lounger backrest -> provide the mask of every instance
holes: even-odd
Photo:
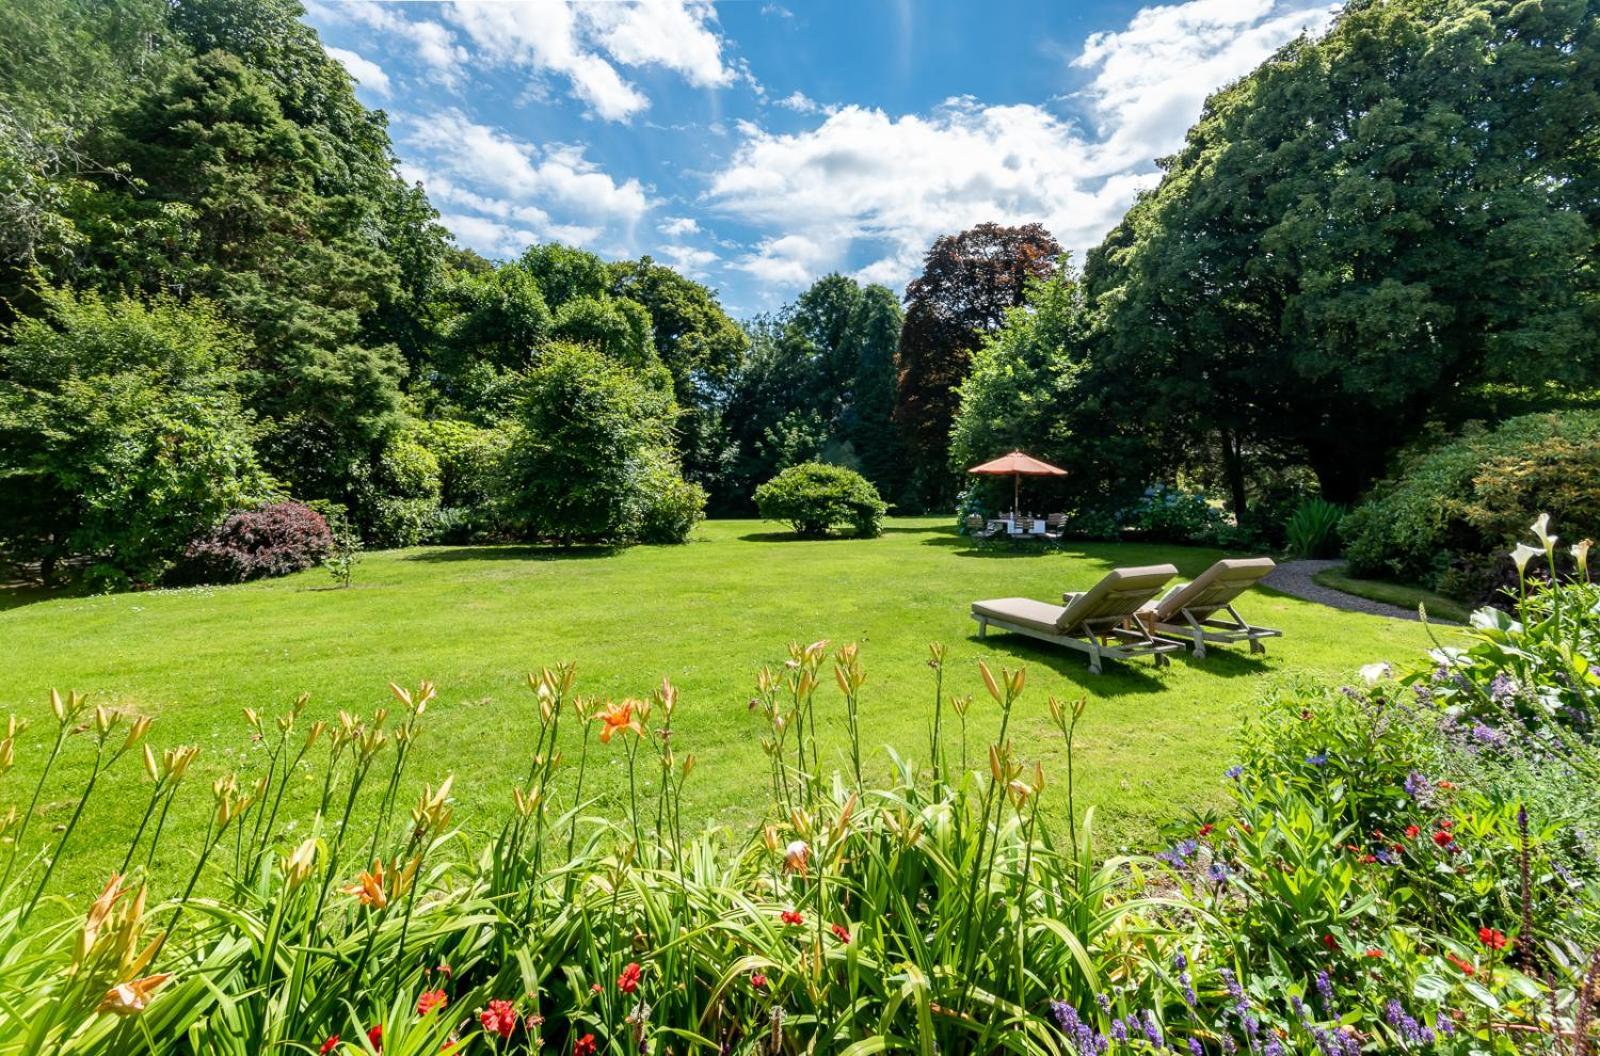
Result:
[[[1103,625],[1131,617],[1177,574],[1177,569],[1169,564],[1114,569],[1092,588],[1076,596],[1063,608],[1056,621],[1056,628],[1063,633],[1070,633],[1086,623]]]
[[[1276,566],[1272,558],[1220,559],[1193,581],[1180,587],[1161,599],[1155,608],[1158,621],[1167,622],[1186,610],[1198,619],[1204,619],[1217,610],[1232,604],[1237,597],[1257,583]]]

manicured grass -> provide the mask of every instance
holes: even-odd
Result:
[[[1217,552],[1149,545],[1081,544],[1049,552],[972,548],[940,519],[896,519],[878,540],[799,541],[760,521],[708,522],[691,545],[615,552],[518,547],[430,548],[366,555],[350,590],[335,589],[322,570],[245,586],[50,600],[0,611],[8,676],[0,687],[0,705],[33,721],[17,747],[17,769],[0,784],[0,803],[24,803],[54,727],[46,701],[51,686],[90,692],[94,699],[154,715],[153,745],[200,744],[204,750],[156,864],[182,876],[192,860],[181,836],[204,828],[211,778],[233,767],[247,775],[264,764],[245,736],[242,707],[278,714],[302,691],[313,694],[307,719],[393,703],[385,684],[430,679],[440,688],[412,768],[417,783],[456,774],[457,821],[472,827],[498,822],[527,766],[532,701],[526,671],[568,659],[578,663],[578,692],[599,697],[642,695],[668,675],[682,690],[673,747],[699,759],[687,791],[702,819],[747,820],[765,800],[767,765],[758,743],[763,729],[746,707],[758,669],[783,662],[788,640],[859,641],[869,676],[861,707],[872,767],[887,770],[886,744],[906,758],[923,759],[933,691],[927,643],[949,643],[946,693],[974,693],[968,751],[979,766],[998,711],[983,695],[975,661],[1028,667],[1028,687],[1012,724],[1018,753],[1061,776],[1061,746],[1047,719],[1047,697],[1089,697],[1078,752],[1078,805],[1096,805],[1103,847],[1146,838],[1157,821],[1215,800],[1236,726],[1263,688],[1285,675],[1345,677],[1372,660],[1409,661],[1427,644],[1418,624],[1350,614],[1259,590],[1241,606],[1254,621],[1286,631],[1265,658],[1228,648],[1157,671],[1147,659],[1090,676],[1083,656],[999,632],[980,643],[967,609],[973,599],[1018,595],[1048,600],[1091,584],[1110,567],[1173,560],[1187,576],[1205,569]],[[107,780],[62,862],[68,886],[80,894],[99,887],[143,809],[148,788],[131,756]],[[33,833],[42,839],[69,816],[89,749],[75,740]],[[627,786],[618,751],[596,746],[601,760],[595,810],[619,815]],[[842,706],[829,678],[818,697],[837,765],[845,763]],[[1060,818],[1065,793],[1059,781],[1046,793]],[[305,799],[317,780],[308,772],[301,779]]]
[[[1471,613],[1471,607],[1459,600],[1416,586],[1381,580],[1358,578],[1349,575],[1343,565],[1316,573],[1312,579],[1320,585],[1371,600],[1393,605],[1415,611],[1419,604],[1425,605],[1429,618],[1465,625]]]

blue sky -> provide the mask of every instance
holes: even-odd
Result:
[[[456,0],[305,0],[308,21],[356,80],[362,101],[386,110],[404,173],[423,183],[458,242],[496,259],[510,258],[534,241],[561,240],[613,258],[650,254],[715,287],[736,317],[775,308],[821,275],[835,270],[902,289],[934,237],[984,221],[1044,223],[1065,246],[1078,252],[1095,244],[1157,172],[1153,160],[1175,149],[1210,91],[1246,72],[1289,38],[1325,27],[1335,8],[1326,0],[1201,0],[1148,6],[1116,0],[737,0],[715,4],[693,0]]]

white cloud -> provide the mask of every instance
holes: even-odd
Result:
[[[424,184],[431,201],[441,209],[441,220],[464,244],[490,255],[509,256],[537,240],[554,240],[581,246],[616,243],[618,230],[627,234],[653,204],[638,179],[618,181],[586,159],[581,148],[561,143],[537,147],[491,127],[473,122],[457,110],[446,110],[429,116],[401,115],[395,120],[399,137],[413,161],[400,167],[402,177]]]
[[[1096,72],[1083,94],[1093,108],[1102,142],[1102,164],[1109,167],[1137,164],[1177,149],[1210,92],[1244,75],[1301,32],[1317,33],[1326,28],[1340,5],[1302,0],[1192,0],[1188,3],[1142,8],[1124,30],[1091,34],[1073,66]]]
[[[688,217],[666,217],[659,226],[660,233],[670,238],[676,238],[699,232],[701,228],[695,219]]]
[[[337,60],[357,83],[375,94],[387,97],[390,93],[390,78],[380,66],[356,53],[341,48],[327,47],[326,52]]]
[[[1090,112],[1092,130],[1035,105],[983,105],[969,98],[951,99],[928,114],[895,116],[854,105],[833,110],[814,129],[778,135],[746,122],[737,127],[743,140],[726,166],[713,176],[706,199],[713,208],[784,236],[763,240],[735,265],[773,285],[798,286],[867,249],[873,258],[856,276],[897,286],[915,274],[932,239],[983,222],[1042,222],[1066,247],[1079,251],[1096,243],[1124,212],[1137,192],[1157,181],[1154,159],[1177,149],[1210,91],[1243,75],[1300,31],[1324,29],[1334,8],[1301,0],[1191,0],[1185,3],[1142,9],[1121,32],[1093,34],[1072,66],[1094,74],[1079,96]],[[797,92],[780,104],[802,113],[812,101]]]
[[[652,202],[636,177],[619,182],[586,159],[580,147],[563,144],[548,145],[542,149],[516,139],[492,127],[473,122],[458,110],[446,110],[425,118],[404,118],[403,142],[432,158],[429,166],[474,189],[497,192],[514,200],[559,207],[604,221],[633,224],[649,209]]]
[[[706,249],[677,244],[670,244],[659,247],[659,255],[666,260],[677,270],[691,277],[700,278],[706,276],[706,269],[720,259],[716,253]]]
[[[797,89],[787,96],[777,101],[777,105],[801,114],[834,113],[839,107],[825,106],[810,98],[803,92]]]
[[[321,22],[340,20],[352,22],[401,38],[410,44],[416,57],[427,69],[431,78],[449,87],[458,87],[470,57],[468,51],[459,44],[451,31],[436,21],[409,19],[392,7],[373,2],[343,2],[325,3],[318,0],[307,0],[308,15]]]
[[[457,0],[446,9],[448,18],[468,35],[489,62],[526,68],[536,75],[553,74],[567,79],[574,94],[605,120],[623,121],[649,106],[649,100],[615,68],[613,62],[632,67],[657,66],[676,72],[697,87],[727,86],[735,76],[722,60],[722,37],[712,28],[716,15],[710,4],[699,0],[639,0],[633,3],[596,3],[572,5],[562,0],[526,0],[516,3]]]

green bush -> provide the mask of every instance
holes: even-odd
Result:
[[[763,519],[786,522],[801,536],[823,536],[836,526],[848,526],[860,538],[876,537],[881,531],[881,523],[887,507],[870,482],[854,471],[840,466],[811,462],[790,467],[756,489],[754,499]]]
[[[436,542],[463,543],[494,534],[498,525],[496,486],[509,443],[509,433],[503,429],[482,427],[457,419],[438,419],[426,423],[418,430],[418,439],[432,454],[438,463],[440,482],[440,508],[429,534]]]
[[[684,479],[678,466],[665,456],[659,456],[650,460],[640,473],[640,495],[642,503],[638,519],[637,540],[652,544],[677,544],[686,542],[696,526],[704,519],[707,493],[699,484]]]
[[[1600,537],[1600,411],[1569,410],[1512,418],[1492,429],[1475,428],[1440,446],[1413,457],[1348,515],[1340,527],[1351,572],[1437,586],[1452,562],[1480,560],[1512,546],[1540,512],[1548,512],[1571,538]]]
[[[81,568],[90,585],[104,590],[157,582],[183,555],[189,542],[221,522],[227,513],[272,497],[275,487],[258,466],[254,448],[255,426],[237,390],[244,340],[206,302],[140,301],[45,291],[46,318],[22,318],[11,328],[11,346],[0,346],[0,543],[13,557],[37,561],[45,579],[64,561]]]
[[[402,431],[392,438],[375,461],[360,471],[353,489],[355,501],[352,515],[364,541],[376,548],[394,548],[414,546],[426,540],[435,522],[440,505],[441,478],[439,462],[412,431]]]
[[[1142,539],[1182,544],[1231,547],[1248,545],[1254,538],[1249,530],[1235,525],[1231,517],[1203,493],[1164,485],[1149,488],[1141,499],[1121,517],[1121,528],[1137,534]],[[1092,520],[1080,519],[1088,525]]]
[[[652,466],[669,456],[677,409],[669,389],[649,383],[640,373],[612,361],[590,346],[557,345],[548,350],[527,376],[513,422],[499,487],[501,508],[510,529],[526,538],[564,542],[628,542],[638,538],[643,528]]]
[[[1338,550],[1339,526],[1345,514],[1344,509],[1317,496],[1304,501],[1285,525],[1285,538],[1289,549],[1295,556],[1303,558],[1324,558],[1333,556]]]

